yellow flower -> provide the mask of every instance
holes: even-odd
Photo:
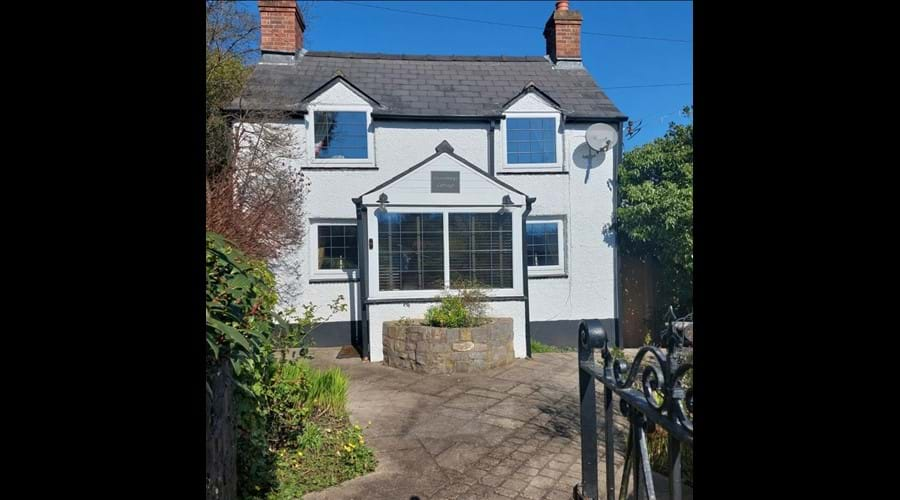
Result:
[[[354,425],[354,428],[357,430],[361,430],[361,427],[358,425]]]
[[[365,440],[362,438],[359,439],[359,444],[361,445],[365,443]]]
[[[303,455],[302,451],[298,451],[297,454],[300,457],[304,456]]]

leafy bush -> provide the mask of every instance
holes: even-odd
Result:
[[[442,297],[439,305],[432,306],[426,311],[424,323],[429,326],[456,328],[461,327],[472,327],[481,325],[487,322],[487,297],[480,284],[471,282],[457,282],[453,285],[459,288],[456,295],[448,294]]]
[[[274,277],[264,263],[249,259],[217,233],[207,232],[206,264],[207,268],[206,305],[207,375],[211,375],[221,355],[230,359],[236,375],[240,378],[244,369],[261,370],[268,364],[270,351],[268,345],[274,322],[277,318],[272,311],[277,301]],[[243,389],[249,389],[245,384],[240,384]]]
[[[361,428],[351,425],[345,411],[348,380],[340,369],[334,368],[324,371],[310,368],[305,361],[277,363],[271,386],[266,393],[270,414],[269,445],[275,456],[275,476],[273,484],[256,491],[274,499],[300,498],[303,494],[333,485],[374,469],[375,461],[373,453],[365,444]]]
[[[236,450],[238,495],[246,497],[253,487],[271,484],[274,480],[274,457],[269,451],[267,435],[268,412],[263,395],[273,367],[269,340],[277,317],[273,311],[277,299],[274,277],[263,262],[250,259],[219,234],[207,232],[206,245],[207,284],[206,289],[207,390],[211,392],[209,381],[217,372],[220,362],[227,360],[233,367],[235,384],[239,389],[233,394],[236,428]]]
[[[336,299],[327,305],[330,312],[327,316],[317,316],[317,306],[311,303],[303,305],[303,315],[297,315],[294,307],[282,312],[283,323],[276,325],[271,336],[272,348],[278,350],[292,348],[301,348],[301,356],[307,356],[307,338],[310,332],[321,323],[327,322],[334,314],[348,310],[344,295],[339,295]]]
[[[631,255],[651,257],[661,264],[660,303],[674,303],[681,308],[691,308],[693,292],[693,127],[690,123],[682,125],[671,123],[666,134],[625,154],[618,172],[620,199],[616,212],[617,220],[616,232],[621,238],[621,250]],[[683,112],[690,117],[691,107]]]

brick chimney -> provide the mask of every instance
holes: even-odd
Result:
[[[583,18],[580,12],[569,10],[569,1],[557,1],[555,10],[546,23],[544,32],[547,53],[554,62],[563,61],[581,61],[581,27]]]
[[[260,49],[263,54],[270,53],[293,55],[302,49],[305,24],[297,4],[296,0],[258,0],[258,5],[260,16]]]

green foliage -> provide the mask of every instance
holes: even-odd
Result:
[[[610,348],[610,352],[614,360],[615,359],[619,359],[624,360],[625,358],[624,350],[621,347],[617,346],[613,346]]]
[[[276,363],[271,382],[264,391],[269,425],[267,434],[273,474],[268,483],[254,483],[246,494],[251,497],[279,498],[298,498],[305,493],[333,485],[374,469],[375,461],[373,453],[366,445],[359,426],[351,426],[345,411],[348,380],[340,369],[334,368],[324,371],[311,368],[305,361]]]
[[[457,282],[453,284],[458,289],[455,294],[448,294],[442,297],[439,305],[432,306],[426,311],[424,323],[429,326],[446,327],[451,328],[479,326],[487,322],[487,297],[479,284],[471,282]]]
[[[269,410],[265,402],[266,390],[274,368],[269,340],[277,317],[273,311],[277,299],[274,277],[265,264],[248,258],[217,233],[207,232],[206,338],[208,347],[206,357],[208,381],[222,357],[230,361],[234,369],[237,390],[233,400],[235,411],[238,483],[239,495],[247,496],[250,486],[270,484],[274,479],[274,459],[268,447]]]
[[[327,305],[330,312],[327,316],[317,316],[318,307],[311,303],[302,306],[304,312],[298,316],[294,308],[282,312],[283,324],[276,325],[271,338],[273,349],[302,348],[301,355],[306,356],[307,340],[309,333],[320,324],[328,321],[335,313],[346,311],[348,306],[343,295],[339,296]]]
[[[349,382],[347,378],[339,368],[334,367],[326,371],[314,371],[310,373],[305,404],[316,409],[321,413],[328,413],[334,416],[344,415]]]
[[[573,347],[564,347],[556,346],[545,344],[535,340],[531,340],[531,353],[542,353],[565,352],[572,352],[578,350]]]
[[[654,432],[647,434],[648,453],[652,470],[664,475],[669,475],[668,452],[668,433],[660,427],[656,426]],[[688,484],[693,486],[693,450],[691,446],[682,443],[681,449],[682,457],[682,472],[684,481]]]
[[[339,421],[326,421],[308,426],[316,425],[316,438],[308,445],[302,445],[295,448],[278,450],[277,487],[267,493],[266,498],[270,500],[291,500],[300,498],[307,493],[323,489],[374,470],[377,462],[371,449],[367,447],[360,427],[356,425],[351,426],[345,417]]]
[[[693,124],[678,125],[672,122],[666,135],[626,153],[618,173],[620,201],[616,211],[617,227],[622,250],[632,255],[654,258],[661,264],[663,277],[661,285],[662,303],[674,303],[678,309],[691,309],[693,286]],[[686,115],[692,110],[687,108]]]
[[[220,356],[224,356],[231,360],[235,374],[240,381],[252,383],[258,381],[251,375],[245,381],[242,376],[245,370],[263,371],[269,362],[271,352],[268,344],[274,322],[279,320],[273,311],[277,299],[274,277],[265,264],[247,258],[217,233],[207,232],[206,263],[207,267],[206,304],[207,375],[214,369]],[[239,383],[240,387],[251,393],[246,383]]]

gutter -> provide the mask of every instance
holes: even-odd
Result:
[[[537,199],[533,197],[526,197],[526,208],[522,216],[522,255],[523,277],[523,292],[525,304],[525,325],[526,357],[532,358],[531,345],[530,305],[528,286],[527,246],[526,230],[527,232],[526,223],[527,217],[531,211],[532,205]]]
[[[502,115],[421,115],[399,114],[391,114],[377,113],[373,111],[371,114],[373,120],[414,120],[437,121],[492,121],[502,119]]]

